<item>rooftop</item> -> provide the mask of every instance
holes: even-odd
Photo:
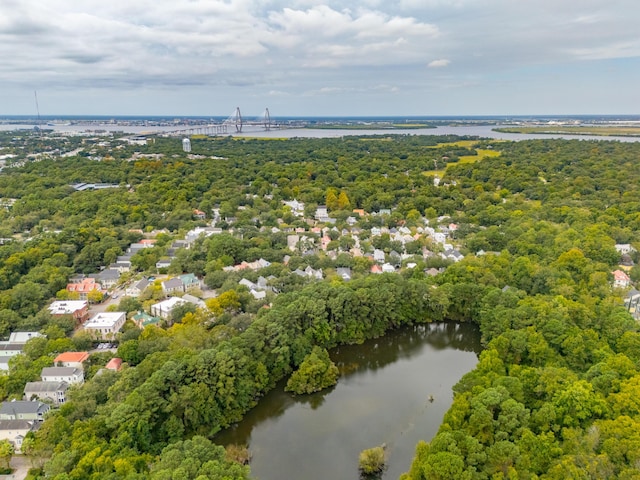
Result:
[[[65,352],[58,355],[54,360],[54,362],[84,362],[89,358],[89,354],[86,352]]]
[[[41,373],[41,377],[54,376],[65,376],[76,375],[82,373],[81,369],[74,367],[44,367]]]
[[[85,323],[84,328],[107,328],[111,327],[121,320],[123,316],[127,316],[125,312],[100,312],[93,316],[89,321]]]
[[[53,315],[59,315],[72,314],[77,311],[87,307],[87,302],[78,300],[76,301],[54,301],[49,307],[49,312]]]
[[[50,409],[47,405],[39,401],[15,401],[4,401],[0,406],[0,415],[4,414],[6,415],[29,414],[44,412]]]
[[[38,381],[36,382],[27,382],[24,391],[27,392],[37,393],[40,392],[55,392],[60,390],[65,391],[67,390],[69,386],[66,382],[60,381]]]

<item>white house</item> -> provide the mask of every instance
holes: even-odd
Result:
[[[65,382],[69,384],[80,384],[84,383],[84,373],[82,369],[74,367],[44,367],[41,372],[41,378],[43,382]]]
[[[84,325],[84,329],[94,337],[98,339],[113,339],[115,335],[123,326],[126,320],[126,312],[100,312],[95,315]]]
[[[617,244],[616,243],[615,248],[621,255],[626,254],[628,254],[636,251],[634,247],[630,244]]]
[[[187,301],[179,297],[171,297],[166,300],[162,301],[151,306],[151,315],[165,319],[165,320],[169,318],[173,309],[180,305],[188,303]]]
[[[151,284],[145,277],[126,289],[125,295],[133,297],[137,297],[142,294],[142,292]]]
[[[613,272],[614,280],[614,287],[624,288],[629,286],[631,282],[630,278],[626,273],[621,270],[616,270]]]
[[[304,215],[304,210],[305,206],[303,202],[299,202],[295,199],[291,201],[283,201],[283,204],[290,207],[291,211],[291,213],[295,216],[296,216],[300,217]]]
[[[373,256],[374,261],[381,263],[385,262],[385,253],[383,250],[379,249],[374,249]]]
[[[0,440],[7,440],[14,445],[15,453],[20,454],[23,441],[28,432],[36,430],[39,424],[39,423],[33,420],[0,420]]]

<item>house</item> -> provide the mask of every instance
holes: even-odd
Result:
[[[206,306],[205,302],[201,299],[192,295],[187,293],[188,294],[183,295],[182,299],[194,305],[198,308],[206,308]]]
[[[373,256],[374,261],[380,263],[384,263],[386,258],[385,253],[383,250],[379,249],[374,249]]]
[[[614,282],[613,287],[623,288],[627,287],[631,284],[631,280],[629,276],[624,272],[621,270],[616,270],[613,272]]]
[[[84,374],[82,368],[70,367],[44,367],[41,372],[41,380],[44,382],[64,382],[71,385],[74,384],[84,384]]]
[[[328,214],[327,207],[324,205],[318,205],[314,216],[316,220],[322,221],[322,219],[324,219],[328,218]]]
[[[640,303],[640,291],[632,288],[627,294],[624,300],[625,305],[629,313],[631,313],[634,318],[638,319],[640,316],[640,309],[637,307]]]
[[[60,405],[66,402],[66,392],[69,387],[69,383],[58,381],[40,381],[36,382],[27,382],[24,389],[24,399],[27,400],[37,399],[50,402],[56,405]]]
[[[291,208],[291,212],[294,216],[301,217],[304,215],[304,208],[305,206],[303,202],[299,202],[295,199],[292,201],[283,201],[283,204]]]
[[[183,274],[178,277],[181,281],[183,285],[183,291],[187,291],[194,288],[202,288],[202,282],[192,273],[187,274]]]
[[[290,250],[295,252],[297,248],[298,243],[300,240],[300,236],[296,234],[297,235],[288,235],[287,238],[287,248]]]
[[[636,251],[636,249],[630,244],[616,244],[615,247],[619,254],[623,255],[625,254],[629,254]]]
[[[452,249],[447,249],[442,253],[440,254],[443,259],[454,260],[452,261],[457,262],[463,259],[464,257],[458,250]]]
[[[180,305],[186,304],[188,302],[178,297],[171,297],[166,300],[162,301],[151,306],[151,315],[165,319],[169,319],[174,308]]]
[[[8,372],[9,370],[9,361],[12,357],[22,353],[25,344],[6,344],[4,345],[0,345],[0,370]]]
[[[385,273],[394,273],[395,271],[395,267],[392,265],[388,263],[386,263],[382,265],[382,272]]]
[[[307,266],[304,270],[304,272],[308,277],[313,278],[318,280],[322,280],[323,276],[323,272],[321,268],[316,270],[309,266]]]
[[[149,325],[154,325],[158,324],[161,320],[161,318],[152,316],[144,312],[138,312],[137,314],[133,315],[132,319],[138,328],[142,329]]]
[[[219,228],[213,227],[198,227],[188,232],[185,236],[185,240],[188,246],[192,245],[196,240],[202,236],[204,237],[208,237],[214,234],[222,233],[222,229],[218,227]]]
[[[8,440],[14,447],[15,453],[20,454],[21,452],[22,443],[25,437],[29,432],[37,430],[40,423],[33,420],[0,420],[0,440]]]
[[[351,280],[351,270],[350,268],[342,267],[337,267],[336,270],[337,275],[341,277],[344,281],[348,281]]]
[[[59,367],[73,367],[81,369],[83,368],[83,364],[89,357],[88,352],[65,352],[58,355],[54,360],[54,364]]]
[[[72,316],[79,325],[83,323],[89,318],[89,309],[87,301],[81,300],[76,301],[55,301],[50,304],[48,308],[51,315],[57,317],[68,315]]]
[[[362,209],[353,209],[352,213],[354,213],[361,217],[362,217],[366,216],[366,212]]]
[[[109,265],[109,269],[112,270],[116,270],[121,274],[132,271],[131,270],[132,266],[130,259],[125,261],[117,261]]]
[[[431,276],[435,276],[442,272],[440,272],[438,269],[432,267],[426,270],[425,271],[426,275]]]
[[[0,370],[7,371],[9,370],[9,362],[10,358],[21,353],[27,341],[33,338],[39,337],[43,337],[45,336],[37,332],[12,332],[8,341],[0,341]]]
[[[204,220],[206,219],[206,215],[203,211],[196,209],[193,210],[193,215],[195,219],[200,220]]]
[[[373,274],[379,274],[383,273],[382,267],[380,265],[376,264],[375,264],[371,267],[370,272]]]
[[[74,293],[78,293],[80,300],[86,300],[89,293],[95,290],[101,293],[104,293],[100,284],[96,282],[96,278],[83,278],[80,282],[76,283],[72,283],[68,284],[66,288],[68,292]]]
[[[28,420],[43,421],[46,413],[50,410],[50,406],[39,401],[26,401],[14,400],[12,401],[4,401],[0,406],[0,420]]]
[[[326,235],[325,235],[321,237],[320,241],[320,245],[322,250],[326,251],[330,242],[332,241],[330,237]]]
[[[29,332],[27,331],[23,332],[17,331],[19,332],[12,332],[7,343],[10,344],[24,344],[33,338],[43,338],[46,336],[38,332]]]
[[[159,273],[163,270],[165,270],[169,268],[172,262],[171,258],[161,258],[161,259],[157,261],[155,265],[156,269]]]
[[[93,316],[84,326],[84,330],[97,339],[113,339],[116,333],[120,331],[126,320],[126,312],[100,312]]]
[[[125,295],[133,297],[139,297],[142,293],[150,284],[149,280],[144,278],[133,284],[133,285],[125,290]]]
[[[184,287],[182,282],[179,278],[175,277],[162,282],[161,283],[163,292],[167,295],[178,292],[184,292]]]
[[[104,368],[109,370],[116,371],[116,372],[121,370],[123,361],[119,358],[115,357],[116,358],[113,358],[106,364]]]
[[[119,267],[121,268],[107,268],[96,274],[91,274],[90,277],[92,277],[101,285],[103,289],[110,289],[116,285],[121,275],[121,271],[128,272],[130,268]]]
[[[266,291],[262,290],[250,289],[250,293],[256,300],[260,300],[266,298]]]

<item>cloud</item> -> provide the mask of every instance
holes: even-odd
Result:
[[[447,59],[439,59],[429,62],[427,66],[430,68],[440,68],[448,66],[451,62]]]
[[[227,98],[233,90],[256,96],[273,96],[273,92],[285,92],[290,100],[314,92],[327,98],[332,94],[352,95],[355,102],[362,95],[391,95],[397,101],[398,92],[419,92],[432,87],[425,84],[424,67],[428,65],[435,86],[444,78],[452,85],[488,85],[497,80],[516,82],[534,70],[564,68],[570,71],[573,65],[640,57],[636,20],[640,15],[640,4],[635,0],[564,2],[541,0],[534,2],[515,2],[511,0],[353,0],[345,4],[344,0],[87,0],[3,0],[0,4],[0,106],[9,105],[14,94],[5,96],[1,92],[19,92],[42,88],[79,94],[100,89],[109,94],[118,94],[118,90],[200,90]],[[376,89],[376,85],[389,85],[398,90]],[[630,70],[625,78],[637,77],[637,70]]]

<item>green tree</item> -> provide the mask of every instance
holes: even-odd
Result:
[[[336,384],[338,379],[339,373],[337,366],[332,362],[326,349],[317,347],[313,347],[312,351],[308,354],[300,365],[297,371],[294,372],[287,383],[285,390],[298,394],[306,394],[315,392]]]
[[[6,440],[0,440],[0,461],[5,471],[10,469],[10,463],[11,459],[15,452],[15,449],[12,443],[5,439]]]

